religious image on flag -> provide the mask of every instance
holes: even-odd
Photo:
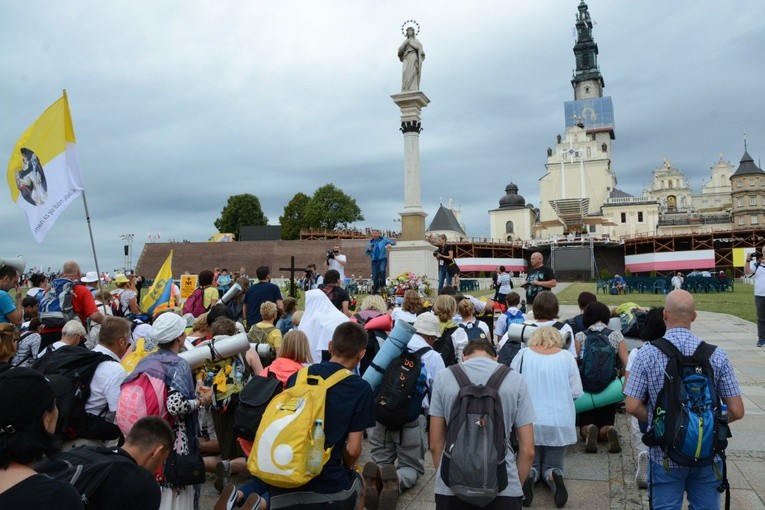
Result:
[[[76,141],[66,93],[62,97],[47,109],[22,135],[17,142],[11,155],[8,167],[7,178],[12,200],[26,213],[33,236],[38,243],[42,243],[47,233],[58,218],[69,205],[80,196],[84,188],[76,151]]]
[[[174,307],[177,301],[178,296],[176,295],[175,286],[172,277],[172,260],[173,252],[172,249],[156,276],[153,283],[148,292],[143,298],[141,302],[142,308],[145,313],[153,316],[163,311]]]

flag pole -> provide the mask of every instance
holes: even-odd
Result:
[[[94,240],[91,223],[84,185],[81,193],[83,200],[87,225],[93,254],[97,277],[98,289],[99,295],[103,293],[102,283],[100,278],[101,274],[98,263]],[[63,95],[66,101],[67,107],[68,110],[68,97],[65,89],[63,89]],[[106,315],[106,303],[102,302],[103,315]]]

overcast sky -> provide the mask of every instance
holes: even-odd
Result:
[[[121,233],[135,233],[134,265],[150,232],[166,239],[205,241],[215,230],[213,223],[230,194],[252,193],[259,197],[270,224],[276,224],[285,204],[298,190],[309,194],[325,183],[335,184],[356,199],[366,219],[356,225],[398,229],[394,219],[403,205],[403,147],[398,110],[389,96],[400,91],[401,65],[396,56],[404,20],[417,19],[425,52],[421,89],[432,101],[424,111],[420,142],[424,208],[428,225],[440,202],[452,198],[462,210],[468,236],[489,236],[488,210],[495,208],[509,181],[515,182],[528,202],[539,205],[538,179],[544,175],[547,149],[564,130],[563,102],[574,98],[571,84],[576,0],[494,1],[345,1],[311,0],[274,2],[235,1],[77,1],[65,2],[0,0],[0,145],[7,161],[18,137],[66,88],[69,97],[100,267],[109,271],[123,264]],[[612,163],[621,189],[639,195],[665,155],[699,190],[720,153],[736,166],[743,152],[743,130],[756,163],[765,151],[765,4],[760,0],[738,0],[734,2],[642,0],[589,1],[605,91],[613,100],[616,130]],[[81,199],[68,208],[40,246],[34,241],[25,216],[5,192],[0,193],[1,256],[26,255],[29,265],[58,267],[65,259],[78,259],[85,270],[94,268]]]

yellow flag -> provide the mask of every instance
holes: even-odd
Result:
[[[66,92],[62,97],[47,109],[19,138],[10,157],[7,174],[8,183],[12,199],[26,213],[32,233],[37,242],[41,243],[50,229],[58,218],[69,205],[80,196],[84,188],[76,151],[76,142]]]
[[[144,312],[150,315],[155,315],[160,312],[174,306],[175,294],[173,290],[174,284],[172,277],[172,260],[173,252],[172,250],[161,267],[149,291],[142,299],[142,308]]]

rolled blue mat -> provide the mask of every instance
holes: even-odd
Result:
[[[369,367],[363,375],[363,379],[369,383],[373,391],[376,392],[380,385],[385,371],[392,360],[400,356],[404,351],[409,341],[415,332],[414,326],[402,320],[398,320],[393,328]]]
[[[575,405],[575,410],[577,414],[587,411],[623,401],[625,397],[622,390],[624,378],[617,378],[609,384],[609,386],[601,392],[597,394],[583,393],[579,398],[574,401]]]

